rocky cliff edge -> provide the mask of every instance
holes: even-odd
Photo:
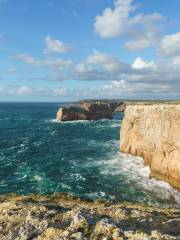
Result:
[[[151,173],[151,177],[164,180],[168,182],[173,186],[180,189],[180,104],[155,104],[151,105],[133,105],[127,106],[125,112],[125,116],[121,126],[120,146],[120,150],[124,153],[130,154],[143,157],[145,164],[150,166]]]

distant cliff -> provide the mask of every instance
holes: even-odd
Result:
[[[130,105],[126,107],[124,120],[123,120],[121,128],[121,135],[120,150],[125,153],[143,157],[145,164],[150,166],[151,172],[151,176],[160,179],[164,180],[168,182],[173,186],[180,189],[180,104],[159,104],[145,105]]]
[[[57,115],[57,119],[63,121],[85,120],[97,120],[105,118],[108,119],[112,119],[112,112],[110,104],[106,103],[95,103],[83,102],[85,103],[81,103],[80,106],[72,106],[62,107],[58,110]]]

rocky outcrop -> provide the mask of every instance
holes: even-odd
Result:
[[[107,202],[98,201],[94,202],[80,200],[69,195],[57,194],[50,197],[46,196],[38,196],[36,195],[25,197],[14,195],[0,197],[0,239],[3,240],[59,240],[101,240],[110,239],[117,240],[130,239],[128,240],[159,239],[169,240],[172,239],[179,239],[180,233],[180,226],[179,209],[162,209],[159,207],[148,207],[130,204],[111,204]]]
[[[81,120],[87,120],[87,118],[86,111],[85,111],[81,108],[73,106],[69,106],[65,107],[61,107],[58,111],[57,114],[57,119],[62,121],[66,121]]]
[[[112,113],[110,105],[105,103],[93,103],[83,102],[85,103],[81,103],[79,107],[75,106],[73,106],[61,107],[57,113],[57,119],[63,121],[83,120],[97,120],[106,118],[107,119],[112,119]]]
[[[168,182],[173,186],[180,189],[180,104],[153,104],[151,105],[133,105],[127,106],[125,112],[125,116],[121,126],[120,146],[120,150],[124,153],[128,153],[134,155],[143,157],[145,164],[150,166],[151,173],[151,177],[164,180]]]

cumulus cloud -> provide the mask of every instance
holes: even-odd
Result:
[[[158,52],[159,55],[167,57],[171,57],[175,56],[180,55],[180,32],[178,32],[176,33],[171,35],[167,35],[163,37],[161,42],[160,45]]]
[[[49,34],[47,37],[46,35],[44,42],[45,40],[46,48],[45,47],[44,52],[49,53],[66,53],[72,51],[72,47],[67,44],[66,45],[63,41],[52,39]]]
[[[180,73],[180,57],[175,58],[167,60],[148,61],[140,57],[138,57],[133,61],[131,65],[119,60],[119,59],[100,52],[94,51],[91,55],[86,58],[84,62],[75,66],[76,71],[74,79],[83,80],[103,80],[111,83],[106,84],[99,90],[95,89],[91,92],[93,98],[93,92],[94,90],[99,97],[118,97],[116,98],[124,97],[129,98],[127,97],[144,98],[152,97],[156,98],[160,97],[165,98],[169,97],[175,98],[180,97],[180,81],[179,77]]]
[[[107,76],[105,76],[104,71],[100,69],[92,68],[94,67],[90,65],[85,62],[86,63],[81,63],[76,65],[74,68],[73,74],[73,78],[76,80],[94,81],[99,80],[106,80],[107,78]]]
[[[132,68],[137,69],[150,68],[155,67],[155,65],[154,61],[149,61],[151,62],[146,61],[142,58],[141,57],[137,57],[134,61],[132,65]]]
[[[128,63],[124,62],[113,56],[94,50],[93,53],[88,56],[83,63],[77,64],[75,67],[75,72],[74,70],[75,75],[75,79],[84,80],[111,80],[116,76],[119,74],[127,73],[133,70],[132,69],[131,67]]]
[[[133,5],[133,0],[126,0],[128,1],[120,0],[115,0],[114,5],[114,10],[109,7],[103,11],[102,15],[96,16],[94,27],[95,31],[103,38],[109,38],[120,37],[124,36],[130,39],[126,42],[125,47],[129,50],[134,50],[138,51],[149,47],[155,44],[158,40],[162,29],[162,24],[165,18],[161,14],[157,13],[147,14],[148,15],[142,14],[136,14],[134,13],[138,6]]]
[[[113,56],[109,55],[106,54],[95,50],[87,59],[86,62],[88,64],[97,65],[101,65],[102,68],[107,71],[111,73],[123,72],[126,71],[130,70],[130,68],[129,64],[119,60],[119,59]]]
[[[132,0],[128,0],[126,1],[122,0],[119,0],[115,1],[115,8],[113,9],[109,8],[111,7],[106,8],[100,16],[96,16],[94,27],[96,32],[102,37],[104,38],[108,38],[115,37],[123,35],[126,30],[127,21],[129,17],[129,15],[133,10],[133,8],[131,4],[132,2]]]

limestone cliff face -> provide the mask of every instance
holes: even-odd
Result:
[[[151,176],[160,179],[164,180],[168,182],[173,186],[180,189],[180,104],[156,104],[152,105],[135,105],[127,106],[125,112],[125,116],[121,127],[120,146],[120,150],[125,153],[143,157],[145,164],[149,165],[151,170]]]

